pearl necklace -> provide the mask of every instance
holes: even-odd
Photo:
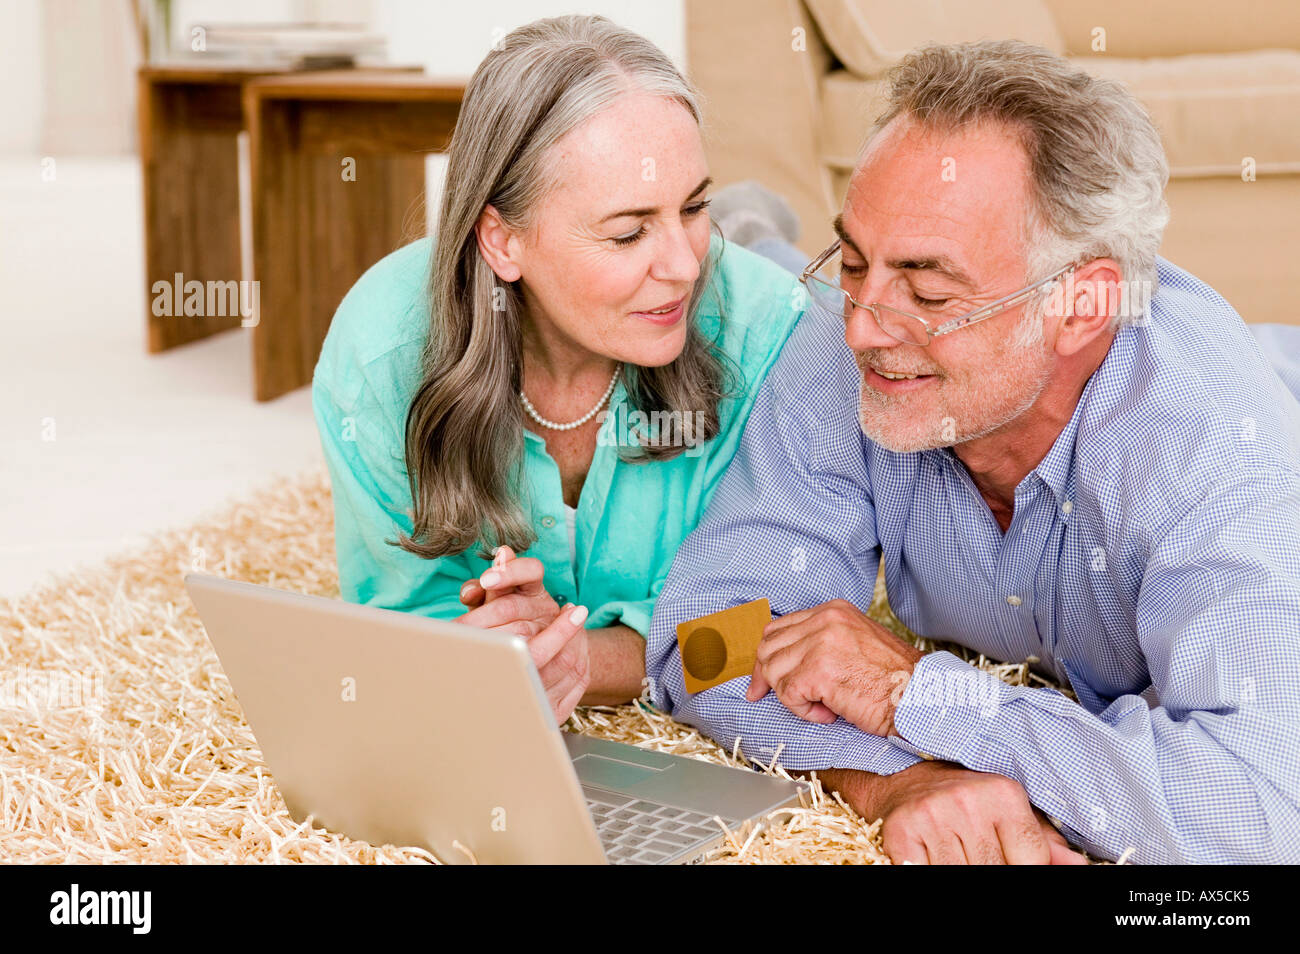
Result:
[[[615,387],[622,366],[621,362],[616,368],[604,393],[595,406],[579,419],[568,423],[557,423],[544,418],[538,413],[521,388],[519,395],[523,406],[528,415],[537,423],[552,430],[563,431],[571,430],[581,426],[593,418],[610,397]]]

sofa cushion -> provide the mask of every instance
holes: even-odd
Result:
[[[823,162],[834,169],[850,169],[854,166],[858,152],[877,117],[884,111],[886,104],[886,83],[881,80],[864,80],[842,69],[829,72],[822,78],[821,89],[822,100],[819,127],[818,146]]]
[[[893,0],[803,0],[813,16],[827,45],[848,70],[862,77],[878,77],[908,51],[927,42],[951,43],[989,39],[1018,38],[1063,54],[1064,46],[1053,18],[1041,0],[909,0],[904,4]]]
[[[1184,55],[1150,59],[1126,59],[1098,56],[1076,58],[1072,61],[1090,73],[1124,82],[1146,106],[1160,131],[1173,176],[1221,175],[1240,176],[1244,156],[1255,159],[1257,174],[1300,172],[1300,50],[1260,50],[1243,53]]]
[[[1094,30],[1104,29],[1105,54],[1123,59],[1201,53],[1239,52],[1267,48],[1300,48],[1300,5],[1293,0],[1253,0],[1248,4],[1226,4],[1221,0],[1044,0],[1070,55],[1087,55],[1094,52]]]
[[[1300,51],[1266,50],[1238,54],[1196,55],[1140,60],[1101,57],[1076,58],[1071,61],[1089,72],[1125,83],[1147,108],[1160,131],[1173,177],[1214,176],[1240,177],[1244,157],[1254,158],[1256,176],[1300,173]],[[835,70],[823,76],[818,148],[823,161],[833,168],[850,169],[873,121],[885,108],[885,84],[878,80],[864,80],[845,70]]]

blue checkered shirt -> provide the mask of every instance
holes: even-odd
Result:
[[[1161,259],[1158,287],[1144,321],[1121,329],[1052,448],[1016,488],[1012,523],[1004,535],[962,464],[949,448],[907,454],[883,450],[862,435],[857,420],[860,377],[839,321],[810,310],[799,324],[759,393],[741,446],[699,526],[681,547],[657,602],[646,649],[654,704],[754,759],[797,769],[840,767],[891,775],[926,755],[1019,780],[1034,804],[1062,823],[1067,838],[1098,856],[1145,862],[1300,862],[1300,409],[1235,311],[1207,285]],[[675,625],[762,596],[779,616],[841,597],[866,610],[882,558],[891,607],[911,631],[1011,662],[1036,657],[1035,670],[1073,688],[1078,703],[1052,689],[1008,686],[942,650],[922,658],[896,707],[897,738],[873,737],[842,719],[828,726],[801,721],[771,693],[757,703],[746,702],[747,676],[693,695],[685,691]]]

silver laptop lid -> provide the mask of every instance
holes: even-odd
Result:
[[[523,640],[440,620],[192,573],[184,581],[291,814],[300,821],[310,813],[320,825],[375,844],[420,845],[444,862],[524,863],[604,863],[604,857],[564,744]]]

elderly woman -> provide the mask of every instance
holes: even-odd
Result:
[[[624,702],[641,692],[649,615],[680,543],[694,528],[735,451],[757,389],[802,311],[805,298],[793,276],[766,260],[711,236],[707,170],[695,94],[656,46],[600,17],[572,16],[534,22],[513,32],[488,54],[469,82],[451,146],[436,238],[407,245],[372,267],[341,302],[312,381],[313,406],[332,481],[341,592],[345,599],[522,635],[528,642],[558,722],[578,704]]]

